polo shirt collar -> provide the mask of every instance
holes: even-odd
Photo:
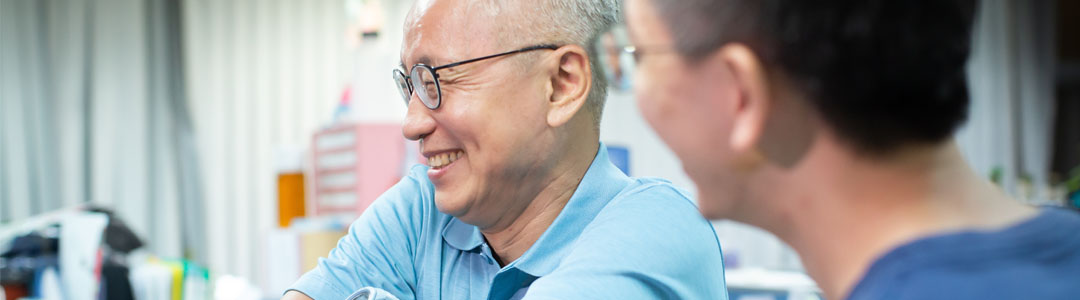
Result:
[[[442,232],[443,239],[452,247],[461,251],[470,252],[483,244],[484,240],[481,233],[477,227],[463,222],[454,217],[451,217],[449,223],[447,224]]]

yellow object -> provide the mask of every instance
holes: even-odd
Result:
[[[316,232],[302,233],[300,237],[301,272],[306,272],[316,267],[318,263],[318,258],[327,256],[330,251],[336,247],[338,241],[348,233],[345,231],[320,231]]]
[[[293,218],[305,216],[305,203],[304,178],[302,173],[280,173],[277,180],[278,194],[278,211],[279,227],[284,228],[288,228]]]
[[[169,269],[172,274],[171,300],[182,300],[182,294],[184,279],[184,269],[183,264],[175,261],[152,259],[151,262],[155,262]]]

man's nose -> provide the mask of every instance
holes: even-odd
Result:
[[[408,104],[407,113],[403,126],[403,135],[410,140],[420,140],[432,132],[435,128],[435,122],[431,114],[433,111],[425,106],[417,95],[413,93]]]

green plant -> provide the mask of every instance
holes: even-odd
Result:
[[[1069,173],[1068,177],[1064,182],[1068,192],[1072,193],[1080,191],[1080,165],[1072,169]]]

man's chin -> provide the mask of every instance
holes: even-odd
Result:
[[[435,193],[435,204],[437,209],[441,212],[445,214],[460,218],[467,210],[468,206],[462,198],[452,193],[440,192],[437,190]]]

